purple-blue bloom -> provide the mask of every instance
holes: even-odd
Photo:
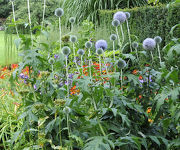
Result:
[[[20,76],[20,78],[24,79],[25,75],[22,73],[18,76]]]
[[[34,86],[33,86],[35,91],[37,91],[37,87],[35,83]]]
[[[106,50],[108,45],[107,46],[107,42],[104,40],[98,40],[95,45],[96,50],[97,49],[102,48],[104,50]]]
[[[154,39],[150,38],[146,38],[143,42],[143,48],[146,50],[152,50],[156,47],[156,43]]]
[[[54,57],[56,59],[60,58],[59,57],[59,55],[55,54]]]
[[[115,21],[115,19],[119,21],[121,23],[125,22],[125,21],[127,18],[125,13],[121,11],[117,12],[114,14],[113,20],[114,19]]]

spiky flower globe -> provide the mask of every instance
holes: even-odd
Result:
[[[61,8],[57,8],[55,11],[55,15],[58,17],[59,17],[63,16],[64,12],[65,11]]]
[[[110,39],[111,41],[115,41],[117,39],[117,35],[115,34],[111,34]]]
[[[154,39],[150,38],[146,38],[143,42],[143,48],[146,50],[152,50],[156,47],[156,43]]]
[[[70,108],[66,106],[63,110],[63,111],[65,114],[69,114],[71,111],[71,109]]]
[[[49,64],[53,65],[55,62],[54,58],[50,58],[48,62],[49,62]]]
[[[68,56],[69,55],[71,51],[69,47],[67,46],[66,46],[62,48],[62,53],[66,56]]]
[[[160,44],[162,42],[162,38],[160,36],[156,36],[154,39],[157,44]]]
[[[117,64],[118,68],[123,69],[125,68],[127,64],[126,63],[124,60],[120,59]]]
[[[71,35],[70,37],[70,41],[73,43],[75,43],[77,41],[77,37],[75,35]]]
[[[85,55],[83,54],[85,53],[83,49],[79,49],[77,52],[77,54],[83,56],[81,55]]]
[[[75,17],[70,17],[69,20],[70,23],[73,24],[75,23]]]
[[[92,42],[88,41],[85,43],[85,47],[89,49],[90,48],[92,47]]]
[[[133,42],[132,45],[133,48],[138,48],[139,44],[137,42]]]
[[[116,12],[113,17],[114,21],[116,19],[121,23],[125,22],[125,21],[127,18],[125,13],[121,11],[117,12]]]
[[[118,27],[120,24],[119,20],[116,19],[112,21],[112,24],[114,27]]]
[[[97,54],[100,55],[104,53],[102,52],[104,52],[102,48],[98,48],[96,51]]]
[[[129,12],[125,12],[126,18],[129,19],[130,17],[130,13]]]
[[[104,40],[98,40],[95,45],[96,50],[97,49],[102,48],[104,50],[106,50],[108,45],[107,46],[107,42]]]

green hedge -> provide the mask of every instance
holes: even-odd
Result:
[[[111,24],[112,22],[114,12],[115,13],[118,11],[126,11],[130,12],[131,16],[129,20],[129,24],[131,33],[132,35],[136,35],[139,39],[138,42],[142,42],[145,38],[150,37],[154,37],[158,35],[161,36],[164,41],[163,45],[165,45],[171,38],[169,33],[172,27],[177,24],[180,23],[180,3],[177,3],[179,4],[167,6],[168,5],[152,6],[138,7],[131,9],[125,9],[113,10],[107,11],[109,10],[103,10],[99,11],[100,27],[105,29],[108,31],[112,32],[113,28]],[[176,36],[180,36],[180,28],[179,28],[175,30],[175,34]],[[125,28],[126,24],[123,24],[124,28]]]

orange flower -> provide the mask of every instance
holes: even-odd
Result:
[[[132,74],[136,75],[138,72],[138,70],[133,70]]]
[[[139,95],[139,99],[142,99],[142,95]]]
[[[5,79],[5,74],[2,74],[0,77],[1,79]]]
[[[18,64],[12,64],[11,67],[12,69],[16,69],[18,66]]]
[[[6,71],[8,68],[6,65],[2,70],[2,71]]]
[[[70,92],[71,95],[79,94],[80,90],[78,89],[76,89],[76,85],[74,85],[70,90],[71,94]]]
[[[147,113],[150,113],[151,112],[151,108],[148,108],[147,111]]]
[[[148,119],[148,122],[151,123],[154,121],[152,119]]]
[[[149,64],[145,64],[146,68],[147,67],[151,66]]]
[[[143,78],[140,74],[139,79],[140,80],[144,79]]]
[[[128,79],[126,75],[124,78],[124,80],[127,80]]]

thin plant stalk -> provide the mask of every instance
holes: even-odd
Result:
[[[152,59],[152,64],[154,59],[152,51],[150,51]]]
[[[44,0],[43,15],[42,21],[41,32],[42,30],[42,29],[44,25],[45,14],[46,6],[46,0]]]
[[[32,33],[31,20],[30,7],[29,0],[27,0],[28,13],[29,21],[30,30],[31,38],[32,46],[33,44],[33,38]]]
[[[67,114],[67,127],[69,139],[70,139],[71,134],[70,133],[69,118],[69,114]],[[71,143],[70,148],[70,150],[73,150],[72,145]]]
[[[138,53],[137,48],[135,48],[136,52],[137,60],[139,61]]]
[[[74,27],[72,22],[71,25],[71,32],[73,32],[73,27]]]
[[[121,68],[121,87],[122,89],[123,81],[123,72]]]
[[[99,56],[99,60],[100,72],[100,76],[102,71],[101,66],[101,56]]]
[[[89,71],[90,79],[92,75],[91,74],[91,59],[89,59]],[[89,51],[88,57],[90,58],[91,57],[90,48]]]
[[[115,61],[115,44],[113,40],[113,53],[114,63]]]
[[[83,76],[83,59],[82,61],[83,55],[81,55],[81,62],[82,74]]]
[[[116,26],[116,32],[118,40],[118,42],[120,49],[120,55],[122,53],[121,48],[122,47],[119,34],[118,29]]]
[[[162,61],[161,59],[160,48],[158,43],[157,46],[159,55],[160,65]]]
[[[76,61],[76,57],[74,44],[73,42],[73,47],[74,59],[75,64],[78,71],[78,73],[80,73],[79,68]]]
[[[69,98],[69,88],[68,83],[69,85],[68,74],[68,69],[67,56],[66,57],[66,70],[67,82],[67,90],[68,100]]]
[[[51,67],[52,67],[52,73],[53,71],[53,63]]]
[[[108,75],[108,69],[106,64],[106,60],[105,53],[103,53],[104,57],[104,62],[107,75]]]
[[[60,142],[60,146],[62,146],[62,142],[61,129],[61,116],[60,115],[62,114],[59,114],[59,121],[60,119],[59,126],[59,130]]]
[[[14,2],[12,0],[12,5],[13,17],[16,31],[18,37],[19,39],[19,35],[16,23],[15,14],[14,6]]]
[[[61,20],[59,16],[59,36],[60,48],[60,53],[61,51]]]
[[[130,32],[128,20],[126,20],[127,26],[128,35],[129,39],[130,47],[131,53],[132,51],[132,44],[130,34]]]
[[[120,24],[121,31],[122,35],[122,45],[124,42],[124,34],[122,24]]]

